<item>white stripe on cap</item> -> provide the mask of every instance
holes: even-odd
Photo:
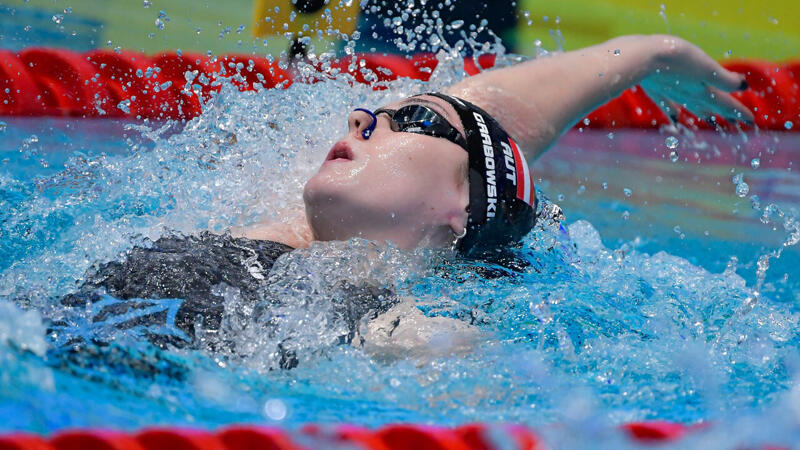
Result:
[[[532,172],[529,167],[524,156],[513,139],[509,138],[509,140],[514,156],[517,175],[517,198],[532,206],[534,205],[534,185],[532,176]]]

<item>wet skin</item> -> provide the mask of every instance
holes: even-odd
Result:
[[[467,219],[468,187],[466,172],[468,156],[464,149],[446,139],[410,133],[393,131],[388,115],[379,113],[377,126],[368,140],[361,133],[373,121],[367,113],[355,111],[348,116],[348,133],[332,147],[320,169],[307,183],[304,190],[304,199],[308,223],[315,238],[319,240],[344,240],[357,237],[380,241],[390,241],[402,248],[413,248],[419,246],[443,246],[452,241],[454,236],[463,229]],[[431,95],[406,99],[386,106],[395,109],[411,103],[425,104],[441,114],[463,134],[463,127],[454,109],[446,102]]]

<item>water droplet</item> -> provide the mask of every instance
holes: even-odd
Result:
[[[143,0],[143,7],[145,8],[149,8],[151,5],[151,1],[149,0]]]
[[[72,9],[71,7],[67,7],[63,10],[64,14],[70,14],[72,13]]]
[[[679,159],[679,155],[676,151],[672,151],[669,155],[670,159],[673,163],[677,162]]]
[[[614,134],[613,132],[609,132],[607,135],[608,139],[613,140],[614,138]]]
[[[5,132],[7,128],[7,123],[3,121],[0,121],[0,132]]]
[[[608,186],[608,183],[607,182],[603,182],[602,184],[602,188],[603,190],[607,190]]]
[[[390,385],[395,388],[399,387],[401,385],[401,381],[398,379],[393,377],[393,378],[390,379]]]
[[[155,23],[156,27],[160,30],[163,30],[165,27],[165,25],[163,21],[159,18],[158,17],[155,21]]]
[[[587,126],[590,124],[590,119],[588,118],[584,118],[583,121],[584,125]]]
[[[678,147],[679,141],[675,136],[668,136],[665,140],[665,145],[670,149],[674,149]]]
[[[454,20],[450,25],[452,29],[457,29],[461,28],[464,24],[464,21],[462,20]]]
[[[127,99],[122,101],[117,104],[117,108],[118,108],[127,114],[130,114],[130,108],[131,100]]]
[[[628,188],[624,188],[623,190],[625,197],[630,197],[632,194],[632,190]]]
[[[283,401],[276,399],[271,399],[264,403],[263,411],[265,416],[272,420],[278,421],[282,420],[286,417],[287,413],[287,408]]]
[[[56,14],[52,16],[52,21],[57,24],[61,24],[64,18],[63,14]]]
[[[619,49],[615,49],[613,53],[616,56],[620,55],[620,53],[621,53]]]
[[[787,130],[791,130],[793,126],[793,123],[790,121],[786,121],[784,124],[784,128]]]
[[[737,184],[736,189],[736,195],[741,198],[744,198],[749,192],[749,186],[746,182],[742,181],[741,183]]]
[[[751,167],[754,169],[758,169],[760,166],[760,159],[758,158],[753,158],[751,161]]]
[[[624,211],[621,216],[623,220],[629,220],[630,216],[630,212],[628,211]]]

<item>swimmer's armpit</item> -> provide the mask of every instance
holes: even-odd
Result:
[[[427,317],[417,307],[414,299],[405,297],[385,313],[370,321],[363,337],[362,347],[375,359],[386,362],[409,358],[417,359],[421,362],[433,358],[454,355],[463,355],[473,351],[482,334],[479,329],[460,320],[443,317]]]
[[[742,88],[743,76],[725,69],[694,45],[679,38],[664,35],[642,36],[621,36],[593,47],[542,57],[509,67],[487,71],[461,81],[449,89],[450,93],[477,104],[493,115],[524,150],[529,161],[541,155],[567,130],[592,111],[636,84],[641,84],[654,100],[666,106],[678,104],[703,117],[716,114],[730,120],[752,121],[753,114],[728,93]]]

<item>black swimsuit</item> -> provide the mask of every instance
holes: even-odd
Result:
[[[160,238],[147,248],[134,247],[123,262],[111,262],[103,264],[88,273],[86,280],[76,293],[61,298],[60,302],[71,309],[92,307],[91,314],[76,314],[78,322],[68,319],[53,321],[50,332],[59,346],[80,346],[91,343],[101,345],[108,344],[108,329],[132,331],[160,347],[199,347],[196,324],[201,324],[205,335],[220,330],[224,308],[224,299],[218,290],[220,285],[235,288],[245,303],[269,307],[271,299],[264,299],[265,283],[276,260],[293,248],[273,241],[259,241],[205,232],[195,236],[168,236]],[[332,299],[331,320],[347,324],[348,332],[338,338],[341,344],[351,343],[363,317],[373,318],[389,309],[395,302],[393,293],[386,289],[367,285],[357,286],[341,281],[336,287],[340,291]],[[280,366],[287,369],[297,364],[293,354],[283,354]],[[97,329],[105,329],[107,334],[95,333]]]

